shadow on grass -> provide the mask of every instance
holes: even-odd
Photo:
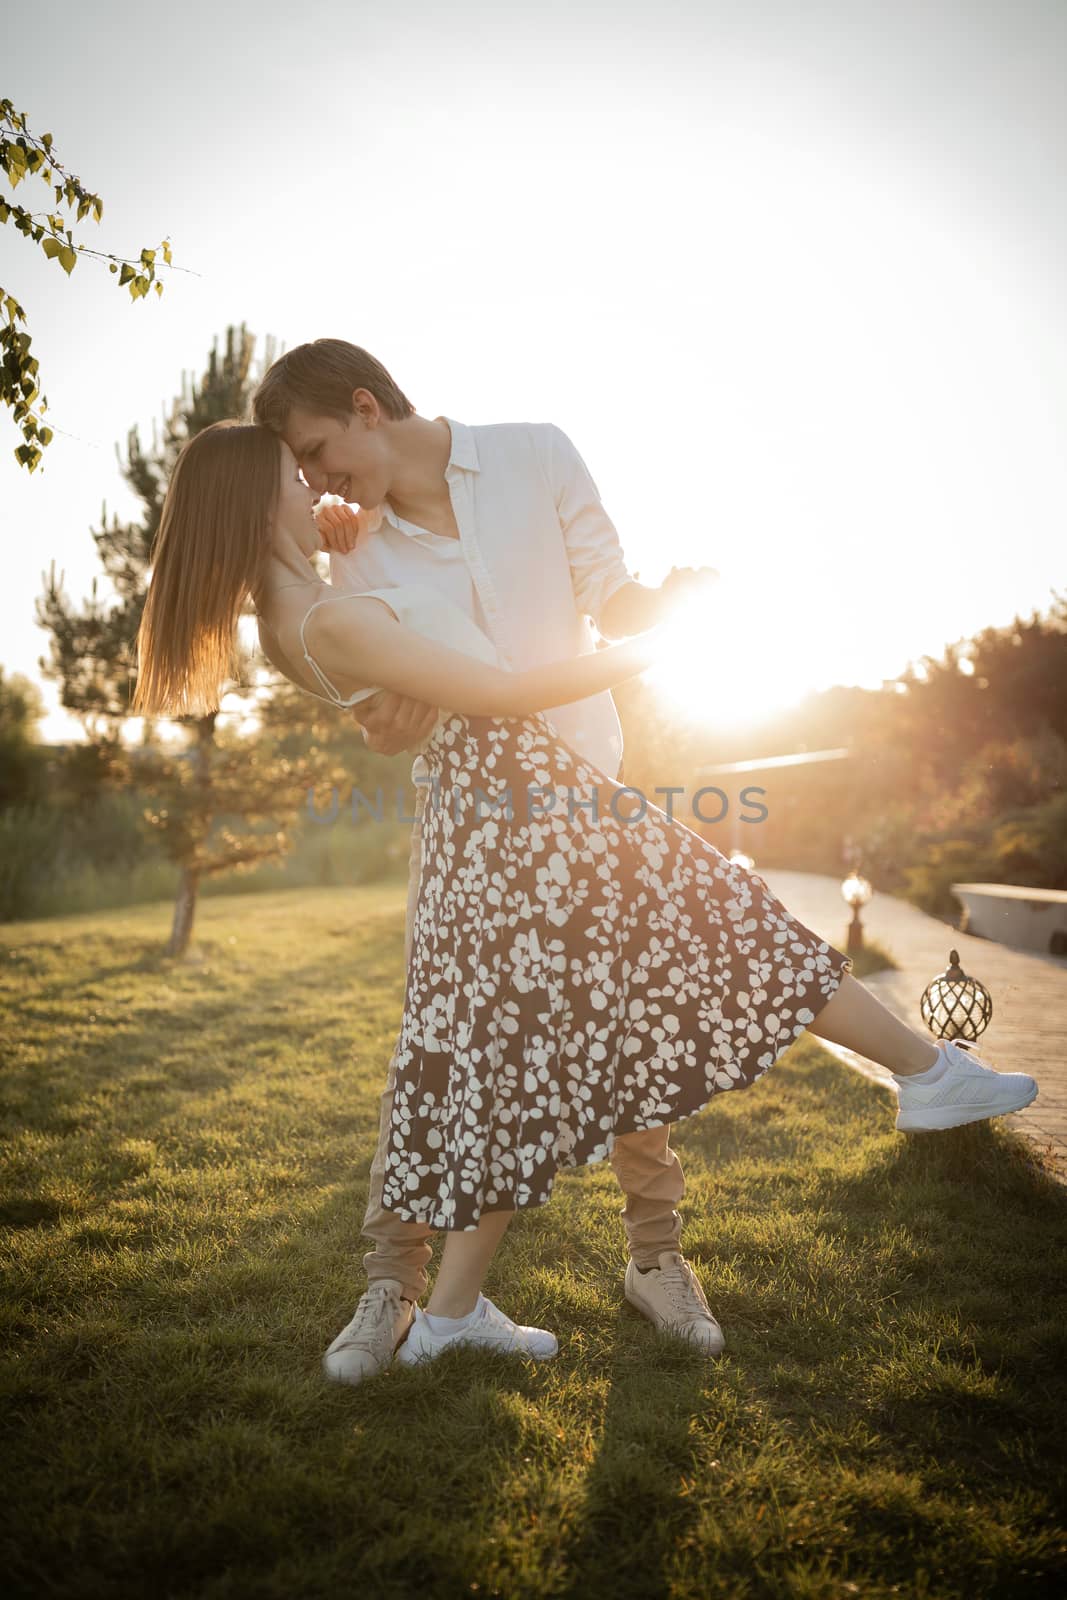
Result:
[[[569,1578],[559,1593],[576,1599],[598,1592],[607,1570],[617,1575],[611,1585],[612,1593],[668,1594],[679,1548],[694,1532],[699,1514],[699,1499],[690,1492],[702,1471],[701,1429],[694,1425],[708,1412],[708,1373],[716,1361],[688,1348],[682,1340],[658,1333],[634,1311],[636,1352],[628,1341],[617,1344],[603,1364],[602,1374],[607,1386],[595,1451],[583,1477],[580,1510],[560,1538],[560,1568]]]
[[[253,969],[238,1006],[187,972],[166,1012],[132,1013],[112,1038],[73,1032],[23,1073],[31,1128],[57,1132],[75,1099],[111,1092],[99,1137],[115,1151],[84,1170],[93,1194],[77,1231],[27,1262],[3,1312],[12,1355],[3,1375],[11,1592],[106,1600],[138,1590],[215,1600],[365,1593],[385,1597],[536,1596],[636,1595],[822,1593],[783,1582],[820,1549],[836,1573],[909,1583],[921,1561],[969,1594],[1009,1593],[1027,1551],[1035,1571],[1057,1559],[1038,1528],[1057,1481],[1065,1367],[1060,1263],[1067,1196],[1037,1168],[1023,1145],[987,1123],[924,1140],[891,1131],[890,1097],[816,1048],[801,1051],[743,1094],[724,1094],[675,1130],[687,1177],[684,1241],[728,1338],[719,1362],[661,1335],[621,1299],[620,1193],[607,1163],[561,1173],[550,1205],[515,1219],[486,1288],[517,1321],[545,1322],[560,1336],[560,1357],[540,1365],[459,1349],[420,1369],[394,1368],[354,1390],[326,1384],[319,1360],[363,1290],[361,1227],[385,1053],[348,1107],[336,1108],[331,1050],[351,1051],[352,1018],[341,1004],[312,1047],[327,1094],[286,1097],[286,1077],[305,1064],[288,1040],[308,1025],[286,992],[336,989],[335,972],[297,945],[284,969]],[[11,1195],[8,1223],[22,1237],[70,1216],[62,1185],[54,1196]],[[169,1142],[170,1184],[156,1184],[144,1144],[186,1096],[190,1106]],[[76,991],[135,972],[174,970],[147,957],[103,963]],[[400,929],[384,927],[365,972],[399,970]],[[271,1069],[262,1135],[241,1083],[257,1079],[260,1050]],[[210,1041],[210,1060],[180,1034],[194,1012]],[[248,1191],[225,1184],[242,1162]],[[234,1136],[213,1143],[204,1122]],[[161,1027],[181,1046],[162,1050]]]
[[[934,1184],[965,1193],[969,1202],[979,1205],[983,1221],[1004,1223],[1003,1206],[1009,1203],[1028,1218],[1041,1217],[1067,1224],[1067,1187],[1055,1181],[1042,1167],[1030,1144],[1021,1134],[998,1127],[996,1120],[975,1123],[937,1133],[899,1135],[873,1156],[863,1174],[852,1174],[840,1181],[836,1194],[856,1205],[886,1203],[893,1193]]]

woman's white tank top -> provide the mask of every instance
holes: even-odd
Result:
[[[307,620],[319,606],[344,598],[368,596],[384,600],[401,624],[429,638],[489,664],[503,666],[499,653],[482,628],[452,600],[430,585],[412,583],[399,586],[352,592],[348,595],[327,595],[310,606],[301,623],[300,637],[304,658],[326,691],[324,697],[339,707],[350,707],[380,691],[380,685],[368,685],[343,697],[323,671],[308,650],[304,631]],[[439,719],[451,714],[443,707]]]

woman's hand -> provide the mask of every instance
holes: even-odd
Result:
[[[341,502],[317,505],[314,512],[323,550],[341,554],[350,553],[360,537],[369,532],[376,531],[382,520],[382,513],[379,507],[369,508],[357,507]]]

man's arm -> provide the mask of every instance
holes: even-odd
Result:
[[[649,588],[636,581],[630,581],[613,591],[602,605],[598,625],[599,633],[610,639],[626,637],[643,632],[661,622],[665,614],[663,590]]]
[[[597,486],[577,449],[563,430],[553,423],[544,425],[548,475],[568,556],[576,607],[591,618],[602,633],[608,599],[623,590],[642,590],[643,586],[635,583],[627,568],[617,531],[602,504]],[[629,604],[624,601],[619,609],[619,620],[630,621]]]
[[[682,600],[692,596],[706,596],[719,575],[715,568],[672,568],[661,585],[653,588],[640,584],[627,570],[618,534],[601,501],[598,489],[582,458],[568,436],[556,424],[547,424],[551,480],[569,561],[576,604],[581,611],[591,616],[601,634],[611,640],[643,632],[667,619]]]

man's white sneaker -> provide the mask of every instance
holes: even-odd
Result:
[[[722,1329],[710,1311],[703,1289],[692,1268],[679,1251],[663,1251],[658,1255],[659,1267],[641,1272],[632,1258],[627,1265],[624,1283],[624,1296],[655,1325],[689,1340],[710,1355],[720,1355],[725,1343]]]
[[[323,1367],[327,1376],[335,1381],[356,1384],[381,1372],[391,1360],[396,1349],[410,1328],[416,1308],[411,1300],[402,1296],[403,1284],[398,1280],[386,1278],[373,1281],[362,1297],[351,1321],[335,1338],[323,1356]]]
[[[1000,1073],[987,1066],[973,1052],[973,1046],[967,1041],[941,1040],[939,1046],[946,1069],[934,1083],[915,1082],[903,1075],[896,1079],[899,1097],[899,1107],[895,1125],[897,1130],[907,1132],[944,1130],[1020,1110],[1031,1103],[1039,1092],[1036,1080],[1023,1073]]]
[[[407,1338],[397,1351],[396,1359],[399,1364],[412,1365],[434,1358],[447,1348],[458,1345],[500,1350],[536,1359],[550,1359],[558,1354],[558,1341],[550,1331],[515,1323],[481,1294],[469,1321],[453,1333],[439,1334],[434,1332],[421,1308],[416,1307],[412,1326]]]

